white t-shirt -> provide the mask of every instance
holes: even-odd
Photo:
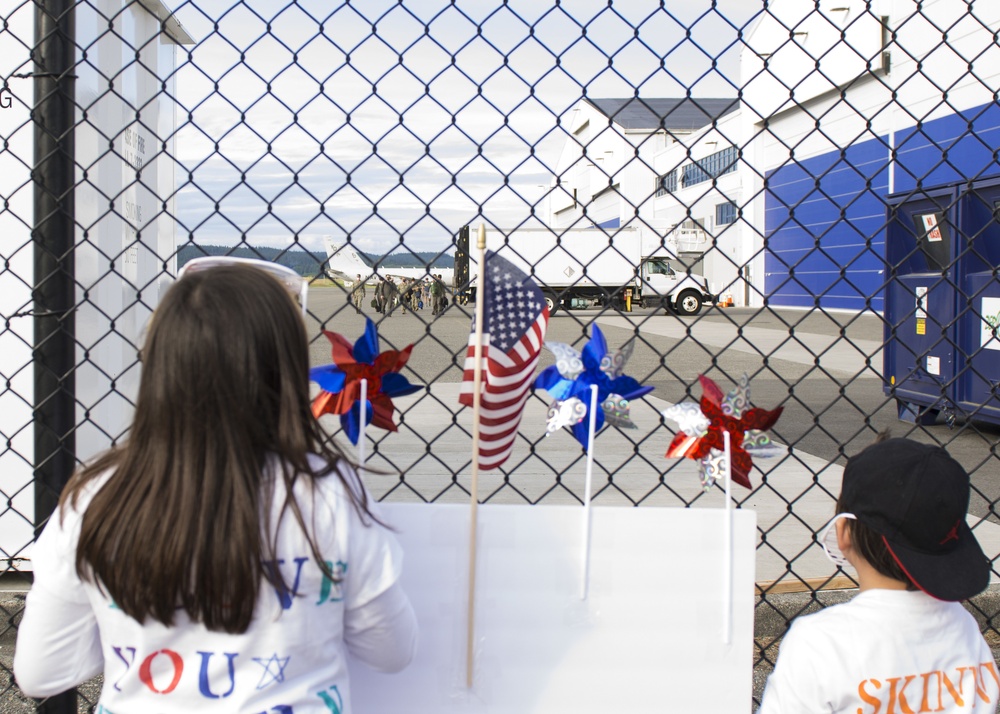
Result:
[[[939,601],[921,592],[874,589],[859,593],[853,600],[795,620],[781,644],[777,664],[768,681],[758,714],[807,714],[817,712],[849,712],[853,714],[905,714],[909,712],[970,712],[995,714],[1000,696],[1000,678],[994,658],[973,617],[958,603]]]
[[[348,651],[381,671],[398,671],[412,659],[416,640],[416,620],[408,600],[396,583],[401,573],[402,553],[393,533],[375,523],[362,523],[336,473],[317,480],[314,500],[307,479],[298,479],[296,496],[306,524],[314,524],[317,547],[341,582],[328,580],[313,558],[306,537],[290,513],[282,519],[277,544],[277,562],[265,567],[278,567],[291,591],[283,592],[263,581],[254,619],[246,633],[235,635],[209,631],[179,611],[172,628],[153,621],[142,624],[127,616],[95,586],[78,578],[75,568],[75,553],[83,510],[103,481],[99,480],[61,520],[56,513],[38,539],[32,553],[35,581],[27,599],[25,616],[19,628],[14,668],[16,680],[27,695],[42,696],[61,692],[103,671],[105,678],[98,711],[119,714],[130,712],[194,712],[206,710],[276,714],[351,712],[346,657]],[[276,479],[272,524],[284,499],[283,481]]]

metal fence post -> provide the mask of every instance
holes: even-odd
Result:
[[[36,0],[34,57],[34,158],[33,162],[34,204],[34,285],[33,296],[35,315],[33,361],[34,370],[35,526],[36,536],[57,505],[59,494],[75,468],[75,427],[74,224],[75,147],[74,142],[75,104],[75,0]],[[77,695],[73,689],[40,703],[37,711],[52,714],[76,712]]]

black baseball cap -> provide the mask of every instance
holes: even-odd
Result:
[[[840,507],[880,535],[893,558],[916,586],[931,596],[944,601],[966,600],[984,590],[989,585],[991,566],[966,521],[970,495],[969,477],[964,468],[941,447],[899,438],[874,444],[850,459],[844,471]]]

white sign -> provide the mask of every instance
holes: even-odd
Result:
[[[934,213],[921,215],[921,217],[926,233],[926,238],[928,242],[939,242],[943,240],[942,234],[938,224],[938,215]]]
[[[926,318],[927,314],[926,310],[927,304],[927,299],[926,299],[928,288],[925,286],[917,286],[915,289],[916,300],[915,309],[915,318]]]
[[[937,376],[940,375],[940,358],[935,356],[927,356],[926,361],[926,370],[929,374]]]
[[[982,318],[981,327],[981,335],[980,344],[983,349],[1000,350],[1000,341],[997,337],[997,330],[1000,329],[1000,298],[994,297],[983,297],[980,308],[980,314]]]
[[[384,676],[352,662],[351,687],[354,710],[376,714],[438,714],[484,712],[491,714],[647,712],[750,712],[752,700],[754,576],[756,514],[751,510],[734,510],[733,619],[731,645],[723,645],[724,510],[702,509],[594,507],[588,600],[581,600],[581,507],[489,505],[480,506],[473,687],[465,687],[469,506],[430,504],[382,504],[390,523],[397,527],[405,553],[403,583],[421,622],[418,658],[402,673]]]

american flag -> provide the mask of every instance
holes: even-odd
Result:
[[[484,301],[484,320],[482,361],[479,462],[480,469],[487,470],[499,467],[510,455],[544,340],[549,314],[542,291],[527,275],[493,251],[488,251],[485,263],[485,285],[481,287],[480,296]],[[473,406],[476,327],[474,323],[469,340],[459,401],[466,406]]]

